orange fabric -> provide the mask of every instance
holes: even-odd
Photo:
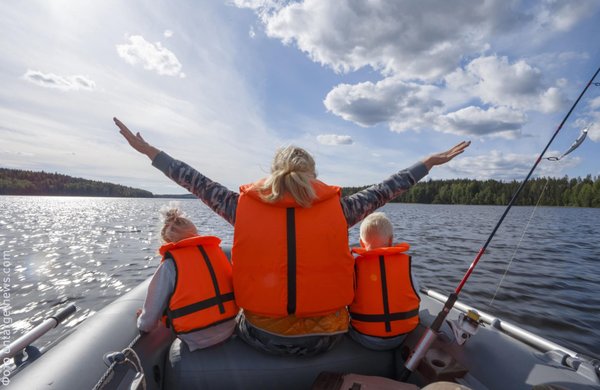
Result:
[[[221,239],[211,236],[198,236],[163,245],[159,251],[163,257],[162,262],[168,257],[172,257],[175,264],[177,275],[176,284],[167,309],[167,317],[176,333],[185,333],[205,328],[235,317],[239,310],[233,297],[232,274],[232,269],[227,257],[220,247]],[[213,275],[217,285],[213,281]]]
[[[353,252],[359,255],[356,259],[356,288],[354,301],[349,309],[353,328],[366,335],[381,337],[394,337],[412,331],[419,323],[418,311],[420,299],[413,286],[411,276],[411,257],[405,253],[409,248],[409,244],[402,243],[394,247],[379,248],[368,251],[363,248],[353,248]],[[386,287],[388,297],[384,299],[384,286]],[[387,300],[387,311],[384,306]]]
[[[332,313],[322,316],[304,317],[300,318],[293,315],[282,317],[268,317],[255,314],[248,311],[244,311],[245,318],[254,326],[268,332],[283,336],[314,335],[322,334],[327,335],[347,332],[349,321],[349,315],[347,309],[343,307]]]
[[[232,254],[234,272],[233,279],[237,302],[239,306],[257,315],[271,317],[283,317],[293,314],[299,318],[328,315],[346,306],[353,300],[353,268],[354,260],[348,249],[347,225],[340,203],[340,189],[315,180],[313,184],[317,197],[310,208],[299,207],[290,195],[275,203],[265,203],[260,198],[258,192],[254,190],[260,183],[241,186],[237,209]],[[288,247],[289,216],[292,212],[295,243],[290,250],[296,254],[296,268],[289,267]],[[288,271],[295,271],[295,276],[290,277]]]

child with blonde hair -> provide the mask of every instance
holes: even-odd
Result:
[[[200,236],[195,225],[176,206],[161,210],[165,222],[161,230],[161,237],[164,242],[159,251],[163,258],[149,285],[145,303],[137,322],[139,330],[143,332],[149,332],[162,320],[188,347],[190,351],[207,347],[220,343],[231,336],[235,328],[235,317],[239,311],[234,300],[232,281],[231,266],[225,254],[219,246],[221,240],[213,236]]]
[[[349,307],[351,317],[349,335],[356,341],[368,348],[378,350],[394,349],[400,345],[408,332],[412,331],[419,323],[419,307],[420,299],[414,287],[411,274],[411,257],[405,253],[410,247],[406,242],[393,246],[393,226],[384,213],[376,212],[366,217],[360,226],[360,248],[354,248],[353,253],[357,254],[356,263],[356,285],[354,301]]]

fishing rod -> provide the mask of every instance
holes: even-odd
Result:
[[[445,320],[457,300],[460,293],[494,236],[522,190],[534,171],[541,161],[543,156],[546,152],[579,102],[594,80],[600,71],[600,66],[589,81],[557,128],[549,141],[544,148],[527,175],[514,194],[502,215],[494,228],[472,262],[469,268],[456,288],[454,292],[449,295],[442,310],[438,314],[431,326],[427,328],[410,354],[405,364],[405,368],[401,376],[401,380],[405,381],[416,368],[435,339]],[[600,83],[594,83],[595,86],[600,86]]]

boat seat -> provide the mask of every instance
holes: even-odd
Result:
[[[254,349],[235,336],[224,343],[205,349],[190,352],[186,345],[178,339],[172,343],[165,369],[164,389],[309,389],[319,374],[326,371],[331,372],[384,376],[394,379],[396,372],[396,353],[392,351],[371,351],[359,345],[346,336],[343,340],[330,351],[315,357],[281,357],[268,354]]]

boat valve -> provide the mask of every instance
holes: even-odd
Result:
[[[114,363],[119,364],[123,364],[121,363],[125,362],[126,358],[125,354],[123,352],[117,351],[119,352],[114,352],[106,353],[103,358],[104,362],[108,366],[112,365]]]
[[[484,324],[483,323],[478,312],[472,309],[465,313],[460,313],[458,319],[449,321],[448,322],[453,331],[457,344],[461,345],[465,343],[468,339],[476,333],[480,325]]]

